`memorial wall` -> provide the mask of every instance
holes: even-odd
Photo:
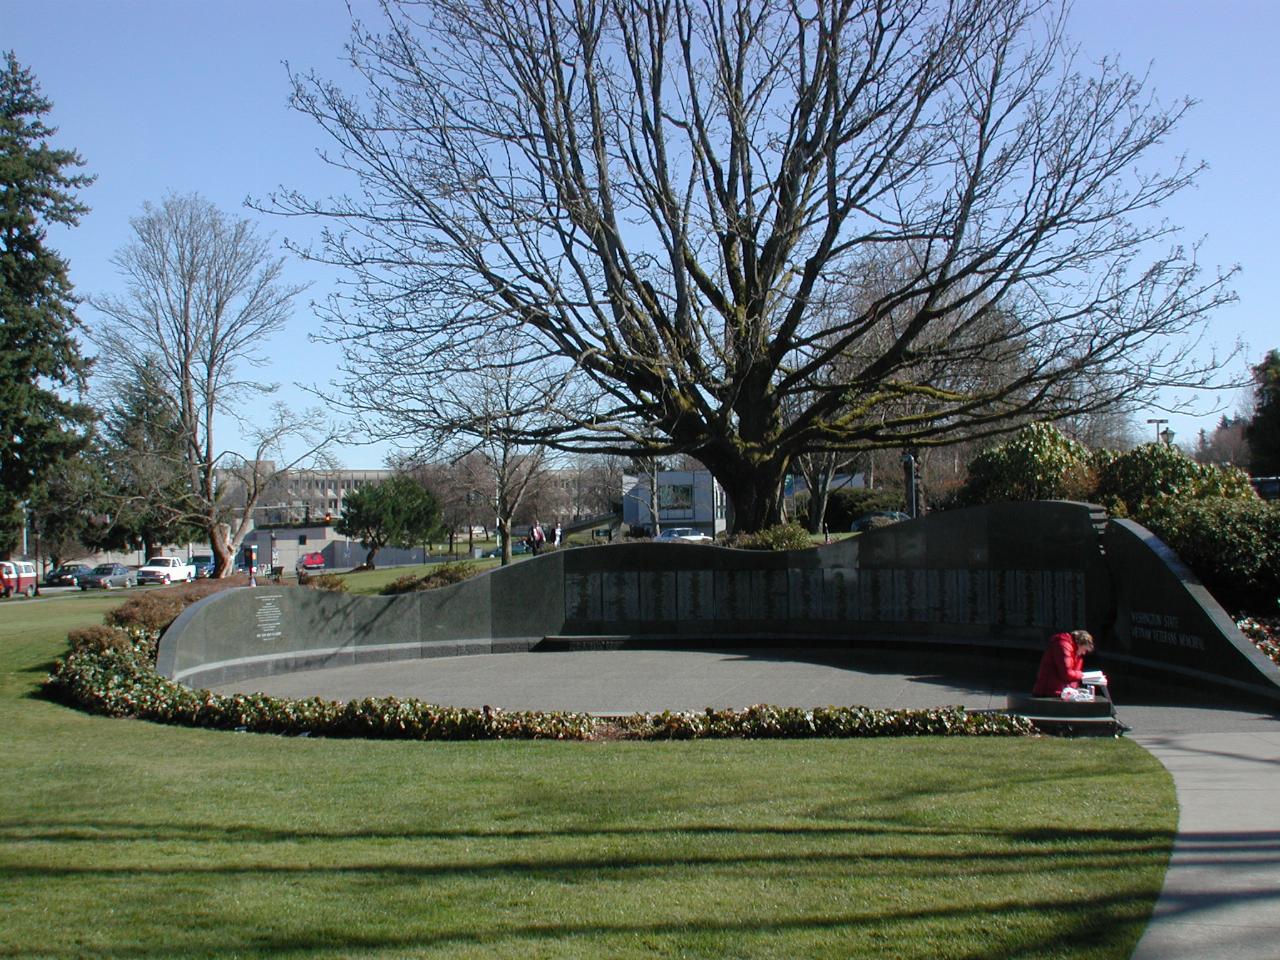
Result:
[[[533,649],[546,638],[604,638],[685,645],[755,642],[836,645],[919,641],[1034,652],[1053,631],[1085,626],[1100,638],[1102,657],[1140,669],[1195,677],[1280,700],[1280,671],[1254,648],[1176,558],[1141,526],[1108,519],[1097,507],[1063,501],[990,505],[932,515],[810,550],[763,553],[690,544],[627,543],[560,550],[440,590],[390,597],[359,597],[291,587],[263,587],[219,593],[190,607],[162,638],[158,668],[166,675],[195,686],[278,672],[382,660]]]

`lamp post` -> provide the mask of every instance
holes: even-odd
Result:
[[[1174,431],[1166,427],[1164,430],[1160,431],[1158,435],[1167,447],[1171,447],[1174,435]]]
[[[1161,427],[1170,421],[1166,418],[1151,418],[1146,421],[1149,424],[1154,425],[1155,429],[1157,442],[1160,442],[1163,437],[1161,430]]]
[[[908,449],[902,453],[902,461],[904,473],[904,488],[907,513],[913,519],[917,517],[917,487],[918,477],[914,450]]]

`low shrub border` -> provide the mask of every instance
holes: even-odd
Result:
[[[1025,718],[993,714],[969,714],[958,706],[927,710],[878,710],[857,706],[807,709],[759,705],[740,710],[645,714],[606,719],[571,712],[508,712],[491,708],[473,709],[434,706],[414,699],[386,697],[337,702],[316,698],[294,700],[259,694],[224,695],[189,688],[159,675],[153,669],[154,638],[134,642],[135,631],[106,627],[80,631],[72,639],[79,647],[57,661],[44,689],[52,698],[96,714],[180,725],[287,735],[425,740],[535,739],[578,740],[609,739],[667,740],[709,738],[837,738],[940,735],[1018,736],[1035,733]]]
[[[1245,617],[1237,621],[1237,626],[1258,648],[1265,655],[1280,667],[1280,617],[1269,618],[1255,617]]]

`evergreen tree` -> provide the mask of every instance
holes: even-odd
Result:
[[[86,407],[64,398],[60,391],[82,391],[87,367],[74,335],[78,324],[67,262],[45,244],[48,223],[75,225],[87,208],[78,201],[74,191],[91,183],[93,177],[63,172],[84,163],[75,151],[54,149],[47,143],[56,131],[41,119],[51,108],[29,70],[22,68],[11,51],[0,66],[0,541],[0,550],[12,549],[12,523],[5,520],[18,516],[20,503],[36,490],[53,465],[85,448],[91,412]]]
[[[1245,430],[1251,454],[1250,469],[1254,476],[1280,476],[1280,350],[1271,349],[1261,363],[1252,368],[1255,381],[1255,413]]]
[[[157,361],[147,357],[136,372],[136,380],[119,382],[117,401],[110,406],[103,420],[98,457],[107,488],[101,501],[111,524],[99,533],[97,545],[114,549],[142,546],[149,557],[163,544],[184,542],[200,536],[200,511],[192,496],[184,455],[184,443],[179,406],[165,390]]]
[[[356,538],[367,551],[365,566],[372,569],[377,552],[386,545],[407,548],[428,541],[441,531],[441,512],[437,499],[410,476],[398,474],[377,485],[348,493],[344,499],[342,515],[333,527],[338,534]]]

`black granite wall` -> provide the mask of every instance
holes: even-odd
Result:
[[[923,640],[1037,651],[1053,631],[1085,627],[1103,639],[1103,651],[1135,666],[1202,678],[1280,698],[1280,670],[1260,655],[1162,544],[1136,524],[1108,521],[1097,508],[1077,503],[1039,502],[992,505],[938,514],[869,532],[857,538],[798,552],[753,552],[689,544],[630,543],[568,549],[534,558],[446,589],[389,598],[348,596],[292,587],[229,591],[193,605],[170,629],[161,643],[160,672],[192,684],[342,663],[531,648],[547,637],[619,637],[693,644],[761,639],[784,643],[856,644],[868,640]]]

